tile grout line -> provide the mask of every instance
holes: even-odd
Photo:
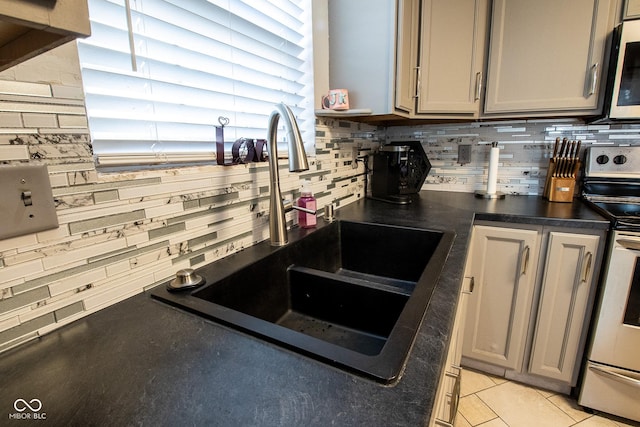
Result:
[[[611,427],[618,427],[636,425],[640,425],[635,423],[629,424],[611,418],[604,414],[592,413],[583,410],[580,406],[574,407],[578,403],[574,397],[555,392],[549,391],[515,381],[505,380],[498,383],[488,374],[481,372],[470,370],[472,372],[485,376],[494,384],[484,388],[474,390],[473,392],[459,397],[464,398],[468,398],[473,396],[496,416],[493,418],[484,420],[476,424],[472,424],[459,410],[457,416],[466,422],[466,424],[472,427],[480,427],[499,419],[505,426],[510,427],[508,423],[484,400],[477,393],[485,392],[505,383],[512,383],[519,384],[535,391],[549,404],[568,417],[568,419],[573,422],[566,427],[573,427],[590,424],[593,424],[594,419],[598,423],[600,417],[604,418],[610,423]],[[577,412],[573,414],[581,419],[576,419],[572,414],[574,409]],[[584,414],[585,418],[579,417],[578,412]]]
[[[545,398],[546,400],[557,408],[564,413],[575,422],[568,427],[574,426],[593,417],[593,414],[588,414],[590,415],[582,420],[577,420],[561,407],[554,403],[550,398],[557,395],[558,394],[554,394],[550,396]]]
[[[504,424],[508,426],[508,425],[505,420],[503,420],[493,408],[477,394],[481,391],[489,390],[494,388],[498,386],[498,384],[495,385],[487,388],[483,390],[477,391],[479,392],[474,393],[479,400],[490,409],[492,413],[493,413],[497,416],[496,417],[479,424],[477,425],[481,425],[487,423],[496,419],[497,418],[501,420]]]

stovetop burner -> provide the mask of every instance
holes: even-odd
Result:
[[[640,230],[640,146],[628,147],[589,147],[585,169],[585,179],[583,185],[583,199],[592,207],[603,215],[611,219],[612,227],[616,229]]]
[[[640,230],[640,205],[623,203],[607,202],[596,202],[588,200],[585,200],[587,204],[604,216],[610,219],[613,228],[621,230],[634,231]]]
[[[613,216],[617,218],[636,219],[640,221],[640,205],[636,204],[623,203],[609,202],[592,202],[601,209]]]

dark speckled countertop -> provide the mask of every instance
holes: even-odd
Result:
[[[25,425],[26,421],[8,419],[16,399],[40,399],[46,418],[41,425],[150,425],[327,426],[331,425],[414,426],[428,422],[453,320],[453,316],[461,281],[470,228],[474,219],[574,227],[606,229],[609,222],[578,201],[571,204],[551,203],[534,196],[509,196],[504,200],[482,200],[469,193],[421,192],[411,205],[400,206],[369,200],[361,200],[337,211],[338,218],[396,224],[454,231],[456,238],[434,292],[400,380],[389,387],[343,371],[192,315],[151,299],[147,293],[135,296],[0,355],[0,414],[1,424]]]

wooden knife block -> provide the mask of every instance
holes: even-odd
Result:
[[[575,184],[576,182],[575,177],[567,178],[551,177],[548,190],[548,194],[545,196],[549,201],[556,202],[572,202],[575,190]]]
[[[573,170],[570,177],[562,177],[554,176],[556,173],[556,166],[552,159],[549,169],[547,177],[543,196],[552,202],[564,202],[571,203],[574,197],[576,181],[576,177],[580,167],[580,161],[576,162],[573,166]]]

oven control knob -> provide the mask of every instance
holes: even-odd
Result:
[[[622,155],[618,155],[614,157],[613,162],[618,165],[622,165],[622,164],[626,163],[627,159],[626,156]]]
[[[609,157],[606,155],[600,155],[596,158],[596,162],[601,165],[605,164],[609,162]]]

